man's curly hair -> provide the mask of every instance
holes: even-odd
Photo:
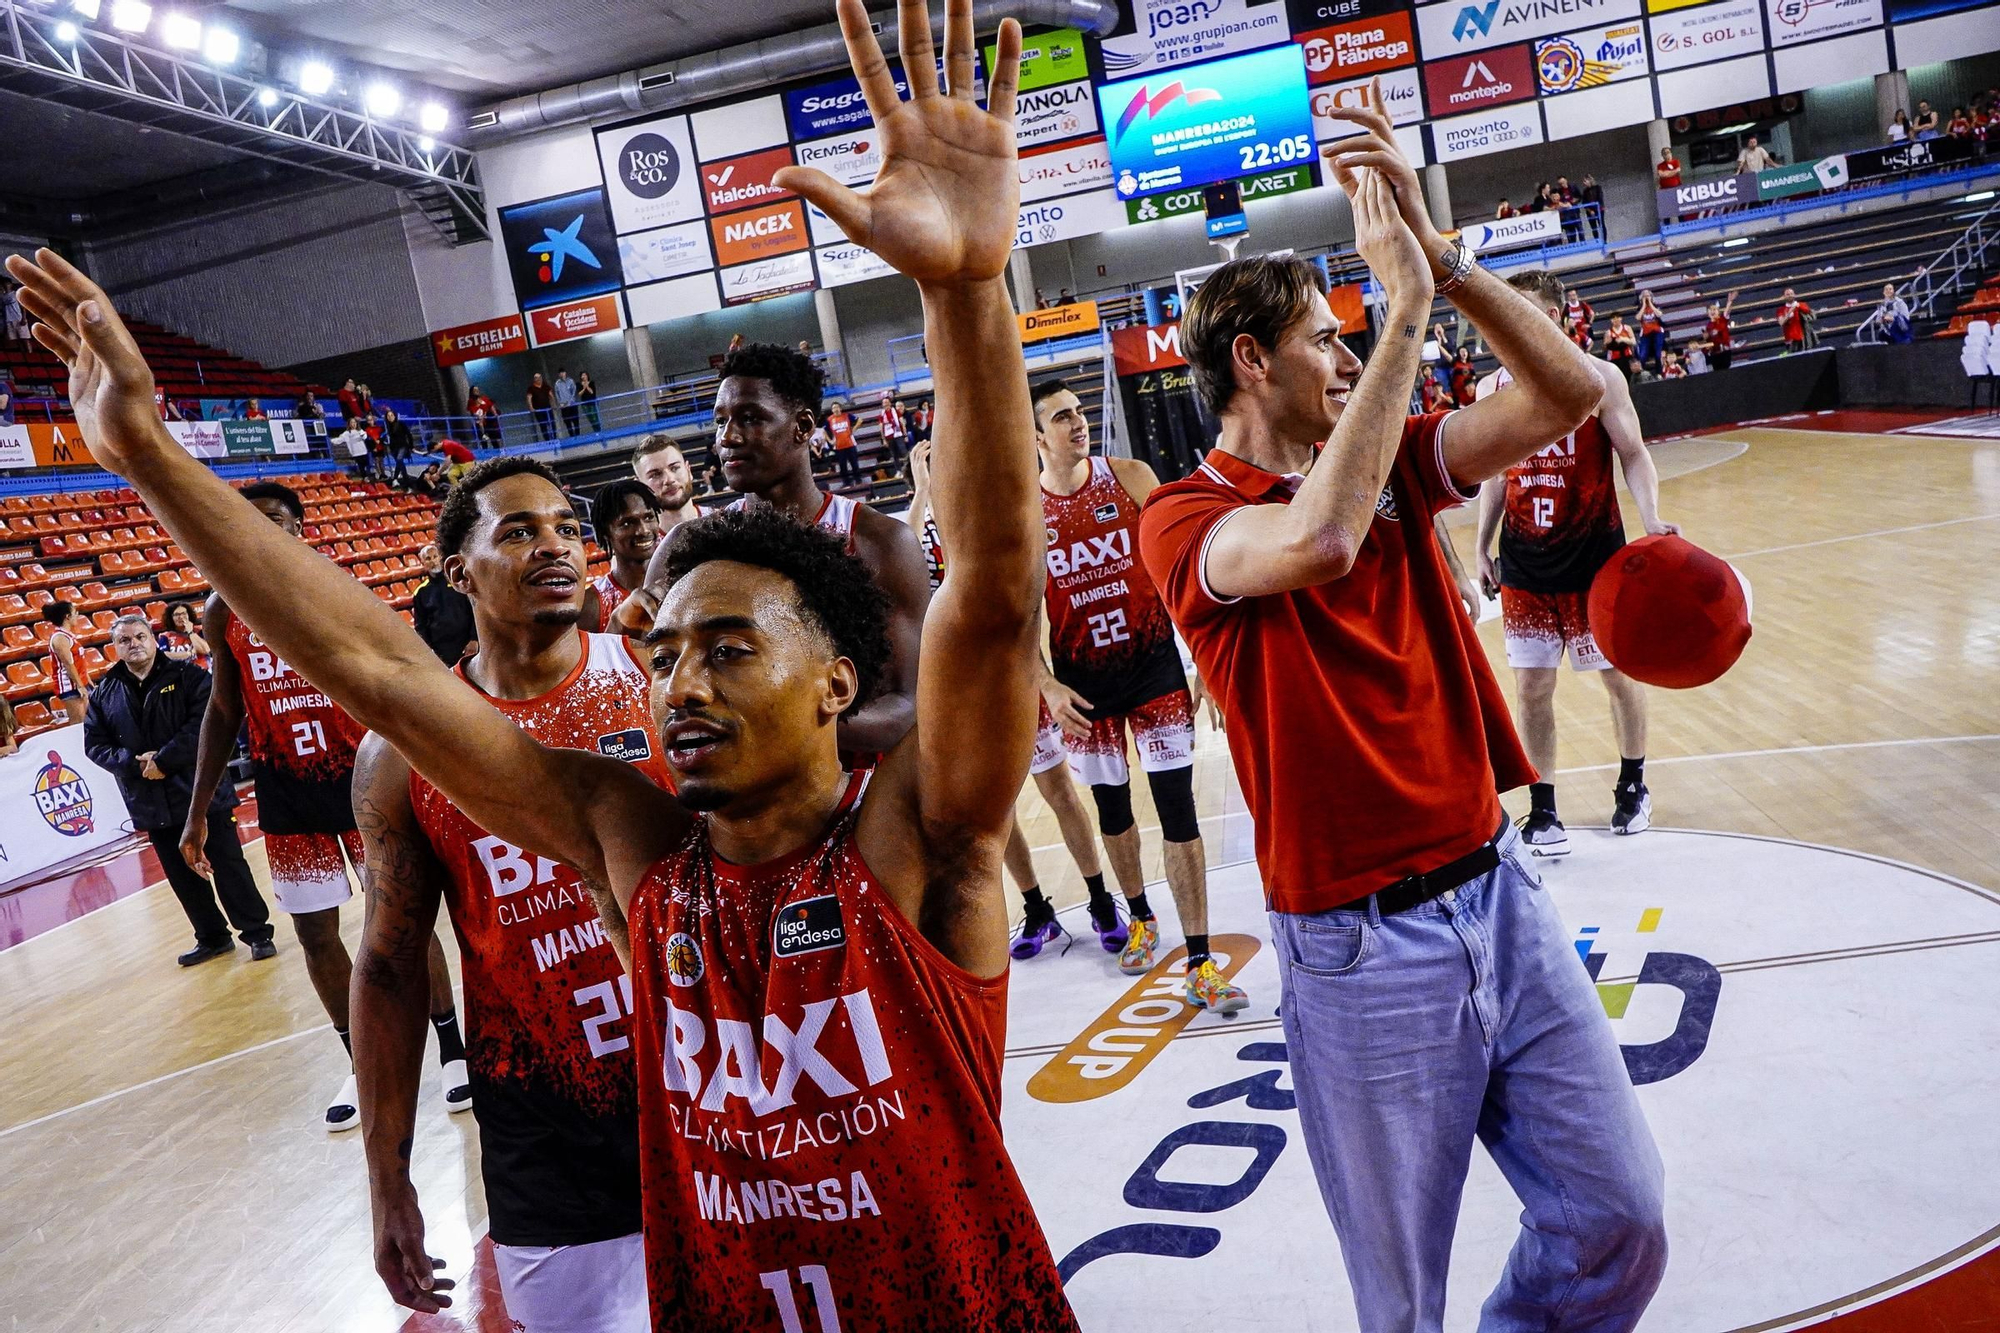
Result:
[[[869,702],[880,689],[890,658],[888,631],[889,603],[866,564],[846,551],[844,540],[826,530],[800,522],[765,504],[722,510],[676,528],[665,568],[669,582],[676,582],[696,568],[711,561],[731,561],[772,570],[792,582],[803,616],[824,635],[836,654],[852,661],[857,672],[857,694],[848,714]]]
[[[477,494],[484,488],[507,477],[525,474],[539,476],[560,490],[561,480],[549,465],[536,458],[516,455],[490,458],[472,467],[449,491],[440,507],[436,524],[435,541],[445,557],[459,554],[478,520]]]
[[[783,400],[799,408],[819,414],[825,387],[825,374],[810,358],[794,349],[767,343],[746,343],[726,356],[720,371],[721,379],[736,376],[766,380]]]

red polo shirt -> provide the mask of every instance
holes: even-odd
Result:
[[[1344,578],[1282,594],[1225,601],[1207,590],[1202,565],[1208,540],[1224,520],[1251,504],[1288,503],[1301,479],[1267,472],[1218,449],[1188,478],[1156,488],[1143,508],[1142,555],[1229,724],[1230,752],[1255,825],[1255,846],[1270,906],[1279,912],[1312,913],[1347,904],[1411,874],[1435,869],[1469,853],[1493,836],[1502,816],[1496,793],[1535,780],[1488,662],[1456,595],[1431,527],[1435,513],[1471,499],[1445,473],[1440,440],[1449,412],[1409,418],[1390,478],[1353,567]]]

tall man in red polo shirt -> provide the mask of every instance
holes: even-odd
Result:
[[[1474,631],[1462,612],[1430,526],[1437,511],[1468,501],[1479,483],[1574,429],[1596,408],[1603,390],[1583,355],[1540,310],[1439,237],[1378,102],[1340,113],[1364,132],[1328,148],[1333,173],[1353,204],[1358,249],[1389,298],[1368,370],[1341,344],[1318,268],[1298,259],[1248,258],[1217,269],[1190,303],[1180,336],[1198,388],[1222,425],[1220,443],[1194,475],[1153,492],[1141,521],[1142,554],[1230,724],[1231,752],[1253,818],[1283,987],[1283,1018],[1303,1130],[1366,1330],[1431,1333],[1442,1328],[1447,1265],[1473,1138],[1481,1139],[1526,1206],[1526,1223],[1478,1325],[1483,1333],[1632,1329],[1665,1270],[1661,1164],[1597,994],[1495,795],[1533,779]],[[1435,284],[1472,321],[1515,378],[1508,388],[1459,411],[1405,418]]]

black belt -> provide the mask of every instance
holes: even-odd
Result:
[[[1377,910],[1384,916],[1402,912],[1434,899],[1497,868],[1501,859],[1494,841],[1489,841],[1468,854],[1434,870],[1410,876],[1389,885],[1374,894]],[[1366,910],[1366,898],[1351,905],[1356,909]]]

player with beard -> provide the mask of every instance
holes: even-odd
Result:
[[[655,1333],[808,1327],[1056,1333],[1077,1327],[1033,1209],[1008,1160],[998,1118],[1008,946],[1000,850],[1033,743],[1036,609],[1045,572],[1024,362],[1004,278],[1019,204],[1014,122],[1021,29],[1003,19],[979,109],[971,0],[948,5],[941,93],[924,0],[900,0],[900,44],[911,100],[901,101],[861,0],[840,0],[839,17],[862,93],[884,140],[883,167],[865,196],[807,168],[787,167],[777,177],[920,286],[938,399],[932,494],[950,564],[924,626],[916,724],[870,773],[842,769],[838,721],[878,686],[891,658],[884,595],[839,541],[762,507],[707,518],[676,543],[670,590],[649,637],[654,709],[682,795],[678,801],[619,759],[537,743],[451,672],[367,588],[266,526],[159,422],[151,373],[102,289],[51,251],[9,260],[43,343],[66,362],[76,419],[98,462],[124,476],[225,597],[479,826],[606,889],[630,919],[646,1243]],[[419,1259],[409,1294],[434,1307],[440,1283]]]
[[[833,533],[870,571],[890,599],[892,657],[879,694],[841,723],[842,749],[855,758],[886,753],[904,736],[913,721],[919,639],[930,592],[923,550],[907,525],[848,497],[818,488],[809,441],[823,396],[824,374],[810,358],[788,347],[749,342],[730,352],[724,362],[714,410],[715,448],[727,486],[743,496],[731,508],[767,505],[790,517]],[[664,569],[675,541],[669,539],[655,552],[644,592],[618,624],[628,632],[644,632],[665,588]]]
[[[611,554],[610,570],[592,580],[584,598],[583,623],[598,632],[610,631],[618,607],[644,580],[646,569],[662,535],[662,504],[653,491],[636,479],[618,479],[604,485],[592,499],[591,526],[597,541]]]
[[[1057,378],[1031,386],[1042,504],[1048,542],[1045,602],[1052,668],[1041,684],[1045,705],[1064,730],[1072,768],[1091,788],[1104,841],[1130,914],[1129,935],[1119,951],[1120,970],[1139,975],[1153,968],[1160,930],[1146,900],[1127,758],[1128,730],[1160,817],[1166,875],[1187,944],[1184,997],[1193,1006],[1227,1014],[1247,1007],[1247,993],[1226,978],[1209,953],[1205,854],[1193,794],[1194,705],[1169,619],[1150,574],[1138,557],[1139,510],[1159,482],[1150,467],[1138,460],[1091,456],[1089,424],[1077,395]],[[1092,896],[1090,912],[1108,951],[1118,918],[1112,898],[1102,891]],[[1022,933],[1040,928],[1031,906]]]
[[[189,819],[179,844],[184,861],[204,878],[211,874],[204,850],[206,811],[245,725],[273,895],[280,909],[290,915],[317,996],[351,1058],[350,1003],[351,959],[340,933],[340,908],[352,895],[347,866],[360,872],[363,855],[351,808],[351,786],[355,749],[362,731],[343,710],[261,639],[217,591],[204,608],[203,635],[212,646],[213,682],[201,732]],[[469,1110],[471,1094],[447,963],[434,934],[429,944],[429,993],[448,1110]],[[244,486],[242,495],[269,524],[302,543],[305,508],[297,493],[274,481]],[[351,1069],[323,1116],[328,1133],[360,1126],[356,1078]]]
[[[467,1003],[468,1060],[480,1130],[480,1161],[497,1270],[512,1326],[523,1333],[645,1333],[650,1323],[642,1245],[636,1084],[628,1025],[630,982],[624,977],[622,923],[603,920],[574,868],[531,855],[480,827],[373,733],[357,752],[354,808],[367,848],[368,912],[352,996],[378,1271],[398,1302],[422,1304],[409,1274],[427,1268],[423,1218],[409,1172],[422,1033],[421,941],[433,933],[441,901],[459,937]],[[657,784],[667,782],[663,750],[649,709],[649,676],[624,636],[582,633],[584,549],[580,522],[545,463],[513,456],[479,464],[453,489],[438,518],[445,577],[471,600],[480,650],[455,668],[499,713],[543,744],[589,750],[629,762]],[[625,486],[655,506],[651,492],[628,478]]]
[[[657,496],[661,503],[660,529],[663,533],[701,516],[703,512],[694,500],[695,488],[691,472],[682,450],[668,436],[655,434],[646,436],[632,454],[631,462],[635,477]]]

